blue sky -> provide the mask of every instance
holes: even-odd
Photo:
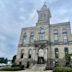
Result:
[[[35,26],[35,22],[36,23],[38,18],[36,10],[39,10],[42,6],[44,3],[45,1],[50,9],[52,15],[51,22],[52,24],[60,22],[70,21],[71,23],[71,28],[72,26],[72,0],[0,0],[0,57],[6,57],[10,59],[14,56],[12,55],[15,55],[17,52],[19,37],[21,29],[22,28],[24,27]]]

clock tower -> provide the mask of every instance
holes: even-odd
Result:
[[[46,4],[45,2],[43,6],[40,10],[37,11],[38,15],[38,20],[37,24],[41,23],[40,24],[42,23],[43,24],[50,24],[50,22],[51,14],[49,9]]]

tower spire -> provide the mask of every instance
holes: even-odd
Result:
[[[45,1],[41,9],[41,11],[46,10],[48,9],[47,4]]]
[[[38,15],[38,23],[43,23],[41,22],[45,23],[50,24],[51,13],[50,12],[49,8],[47,7],[47,3],[45,2],[41,9],[37,11]]]

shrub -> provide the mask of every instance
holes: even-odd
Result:
[[[10,67],[20,67],[21,65],[14,64]]]
[[[13,65],[10,67],[1,68],[0,71],[14,71],[23,70],[24,69],[24,65]]]
[[[53,70],[53,67],[46,67],[45,70]]]
[[[24,65],[20,65],[14,64],[10,67],[19,67],[23,70],[24,69]]]
[[[56,67],[54,70],[54,72],[72,72],[72,68],[68,67]]]
[[[22,69],[19,67],[8,67],[0,69],[0,71],[17,71]]]

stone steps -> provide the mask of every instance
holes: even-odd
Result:
[[[19,72],[54,72],[52,70],[42,71],[32,71],[28,70],[24,70]]]
[[[44,71],[44,70],[46,66],[46,64],[36,64],[29,70],[34,71]]]

